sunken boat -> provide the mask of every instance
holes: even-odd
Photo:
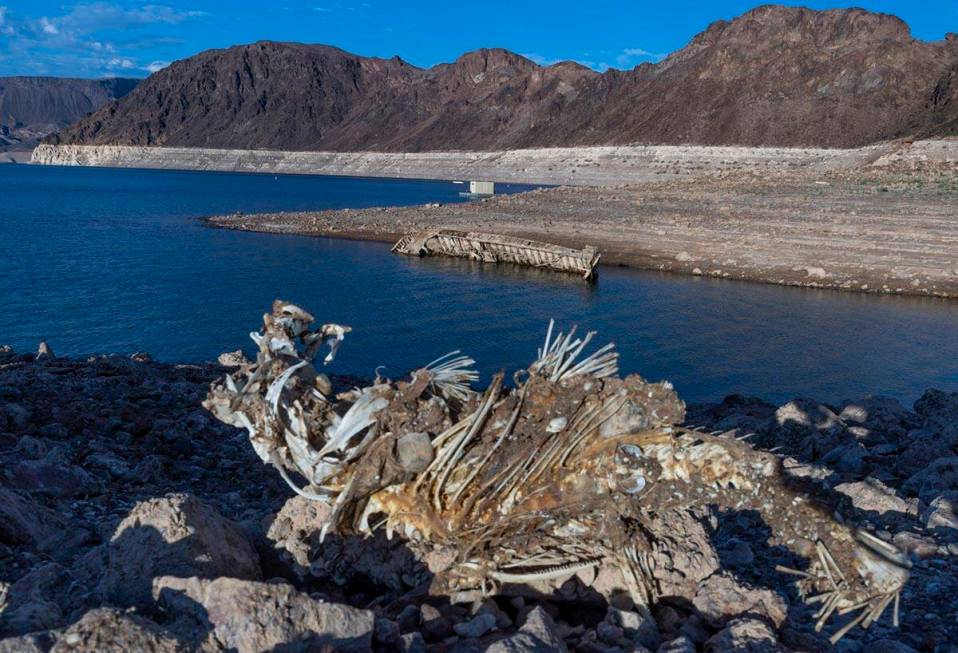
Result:
[[[595,247],[589,246],[577,249],[516,237],[475,232],[442,229],[426,231],[405,236],[398,241],[391,250],[396,253],[411,256],[449,256],[467,258],[478,261],[492,263],[503,262],[576,274],[588,280],[595,279],[600,256]]]

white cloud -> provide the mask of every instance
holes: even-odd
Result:
[[[663,59],[667,55],[658,53],[654,53],[642,48],[625,48],[616,56],[616,62],[619,67],[632,67],[641,62],[657,62]]]
[[[526,58],[541,66],[549,66],[559,62],[562,59],[551,59],[537,53],[523,53],[519,56],[522,56]]]
[[[551,58],[535,53],[523,53],[522,56],[541,66],[549,66],[563,62],[570,61],[592,69],[602,73],[610,67],[604,62],[599,62],[592,60],[573,58]]]
[[[23,15],[0,5],[0,57],[5,61],[4,72],[11,74],[50,74],[91,77],[118,74],[142,74],[160,69],[168,63],[159,57],[169,56],[166,46],[180,40],[162,33],[162,27],[200,19],[206,12],[175,8],[164,4],[141,4],[126,0],[78,0],[78,4],[68,4],[59,15]],[[18,62],[14,69],[9,62]]]
[[[163,69],[169,66],[170,62],[168,61],[157,60],[149,63],[141,68],[151,74]]]
[[[131,59],[126,57],[113,57],[107,62],[107,67],[111,69],[122,69],[129,70],[137,67],[135,62]]]
[[[41,29],[43,33],[51,35],[55,35],[59,34],[59,28],[52,22],[46,17],[40,17],[39,24]]]

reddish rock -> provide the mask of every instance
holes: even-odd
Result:
[[[327,648],[345,653],[367,652],[371,650],[375,618],[372,612],[341,605],[321,602],[297,591],[291,585],[245,581],[232,578],[205,579],[162,577],[154,581],[153,594],[169,612],[179,615],[178,632],[193,626],[194,637],[213,646],[217,644],[240,653],[260,653],[281,650],[287,653],[309,653]]]
[[[189,494],[172,494],[165,497],[138,503],[118,527],[107,546],[107,562],[100,588],[101,595],[116,603],[123,605],[144,605],[150,602],[152,578],[165,575],[210,578],[222,576],[257,580],[261,575],[258,556],[246,536],[238,527]]]

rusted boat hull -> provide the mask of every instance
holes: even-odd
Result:
[[[586,279],[594,279],[600,256],[594,247],[588,246],[581,249],[575,249],[537,241],[499,235],[451,230],[435,230],[402,237],[391,250],[396,253],[411,256],[425,256],[442,255],[466,258],[483,262],[506,262],[531,267],[541,268],[579,275]]]

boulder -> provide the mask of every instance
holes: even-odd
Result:
[[[924,502],[930,504],[938,496],[948,491],[958,491],[958,457],[950,457],[946,458],[939,458],[907,480],[903,487],[904,492],[916,495]]]
[[[949,393],[934,389],[926,391],[914,404],[915,412],[924,419],[924,428],[936,432],[942,440],[953,446],[958,442],[958,392]]]
[[[434,452],[430,437],[425,433],[417,432],[403,434],[396,442],[396,452],[401,467],[406,471],[412,473],[418,473],[424,471],[434,459]]]
[[[746,616],[760,617],[774,624],[776,628],[781,627],[787,616],[788,607],[783,598],[771,590],[764,588],[751,587],[739,582],[728,573],[722,572],[713,575],[701,583],[692,601],[694,606],[711,625],[717,627],[735,617]]]
[[[0,543],[24,545],[43,553],[52,554],[59,559],[59,555],[69,553],[90,536],[86,530],[76,527],[56,513],[13,491],[0,487]]]
[[[918,510],[917,502],[913,500],[909,501],[901,497],[891,488],[878,479],[869,477],[862,481],[843,483],[835,486],[835,490],[851,499],[853,506],[858,510],[873,513],[878,516],[905,516],[912,517],[917,516]]]
[[[151,582],[154,577],[166,575],[208,578],[224,576],[245,579],[259,579],[261,574],[258,556],[244,531],[190,494],[170,494],[165,497],[139,502],[121,522],[106,547],[106,568],[98,589],[103,597],[119,605],[148,605],[151,600]]]
[[[732,621],[721,631],[716,634],[707,641],[705,647],[706,653],[787,653],[787,649],[779,643],[774,633],[766,623],[753,619],[744,618]]]
[[[48,653],[54,641],[53,634],[45,632],[39,632],[17,637],[0,639],[0,653]]]
[[[36,361],[47,361],[55,359],[55,355],[52,349],[46,341],[41,341],[38,346],[36,357]]]
[[[327,648],[344,652],[365,652],[371,650],[375,619],[373,612],[342,605],[318,601],[286,584],[257,582],[228,578],[207,579],[163,577],[153,580],[153,595],[165,609],[179,618],[172,629],[185,636],[189,635],[196,644],[218,645],[238,653],[262,653],[281,650],[285,653],[306,653]]]
[[[841,420],[829,407],[810,399],[798,398],[777,409],[767,437],[769,446],[781,446],[788,453],[799,457],[805,461],[813,461],[842,444],[847,444],[852,437],[847,431],[846,426]]]
[[[930,530],[942,529],[948,531],[955,531],[951,534],[958,534],[958,491],[948,491],[934,499],[922,514],[921,519],[925,526]]]
[[[651,554],[655,578],[659,585],[662,595],[692,598],[698,590],[699,583],[712,575],[721,568],[720,556],[713,543],[711,535],[707,532],[700,515],[696,515],[687,510],[677,509],[650,515],[645,525],[651,538],[659,543]]]
[[[135,651],[139,653],[187,653],[191,650],[187,643],[153,623],[140,616],[109,608],[99,608],[87,612],[82,618],[59,635],[49,653],[101,653]]]
[[[553,619],[540,607],[535,607],[527,615],[524,623],[516,633],[495,642],[485,649],[485,653],[551,653],[564,652],[568,650]]]
[[[646,607],[642,605],[637,605],[631,610],[626,610],[613,607],[608,607],[605,622],[621,630],[623,636],[635,645],[642,646],[652,650],[656,649],[661,642],[661,638],[656,621]]]
[[[432,577],[424,564],[419,562],[402,538],[387,539],[381,530],[373,537],[328,535],[322,545],[319,541],[320,525],[328,515],[329,506],[297,496],[289,499],[274,519],[266,535],[279,553],[280,560],[296,577],[303,579],[310,577],[321,582],[331,582],[341,586],[353,583],[375,585],[402,592],[421,585]]]
[[[656,653],[696,653],[696,647],[694,642],[688,637],[684,635],[664,643],[657,649]]]
[[[840,420],[851,427],[860,427],[866,430],[862,434],[868,444],[883,441],[900,439],[906,435],[908,431],[916,427],[919,421],[918,416],[905,408],[898,400],[890,397],[868,395],[860,400],[848,402],[844,405],[838,416]]]
[[[486,613],[478,614],[471,619],[454,625],[454,632],[461,637],[468,638],[479,638],[496,628],[496,616],[487,612]]]
[[[688,423],[711,430],[727,432],[736,437],[740,437],[753,433],[765,432],[774,417],[777,407],[756,397],[733,394],[725,397],[721,403],[690,406],[687,419]]]
[[[426,646],[425,641],[420,633],[415,632],[402,635],[398,647],[400,653],[426,653]]]
[[[9,484],[13,488],[39,494],[60,498],[76,497],[101,493],[104,489],[104,484],[80,467],[59,460],[49,456],[40,460],[23,460],[15,466]]]
[[[10,637],[59,627],[64,624],[65,616],[59,602],[64,598],[59,596],[61,589],[69,586],[71,580],[68,572],[58,564],[50,563],[35,568],[7,587],[0,597],[0,636]]]

